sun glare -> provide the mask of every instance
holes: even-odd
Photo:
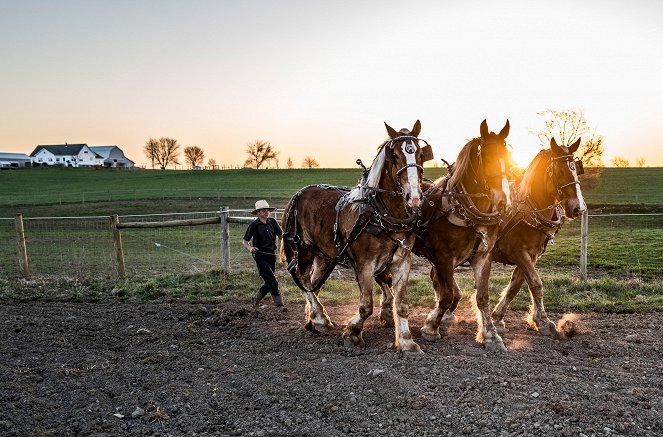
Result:
[[[535,146],[524,146],[512,147],[511,152],[512,157],[515,166],[526,168],[531,161],[536,155],[540,151],[540,147],[537,145]]]

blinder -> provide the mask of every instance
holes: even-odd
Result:
[[[585,173],[584,170],[584,166],[582,161],[578,158],[576,158],[575,161],[575,165],[576,173],[577,175],[581,175]]]
[[[421,148],[422,158],[421,157],[422,162],[426,162],[431,160],[434,159],[432,147],[431,146],[427,144],[427,145]]]

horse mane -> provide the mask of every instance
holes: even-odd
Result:
[[[380,181],[382,171],[385,161],[385,142],[380,147],[379,151],[370,167],[365,183],[361,183],[351,190],[347,198],[351,201],[358,201],[365,198],[367,188],[377,188]]]
[[[549,163],[549,159],[552,152],[550,149],[541,149],[538,153],[527,167],[519,185],[519,192],[524,197],[530,196],[534,187],[539,183],[537,177],[541,171],[545,172]]]
[[[453,165],[454,169],[449,181],[450,186],[456,186],[461,183],[470,165],[472,152],[481,142],[481,137],[476,137],[467,142],[463,147],[459,153],[456,161]]]

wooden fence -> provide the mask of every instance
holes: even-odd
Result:
[[[231,210],[225,206],[218,210],[201,213],[173,213],[174,218],[180,214],[187,215],[187,219],[167,219],[158,221],[150,217],[145,221],[137,221],[136,216],[61,217],[55,218],[25,218],[18,213],[14,219],[0,219],[0,272],[14,272],[27,279],[31,276],[30,262],[37,265],[34,275],[43,274],[45,262],[49,262],[49,274],[76,276],[87,269],[97,274],[108,274],[126,278],[125,254],[128,254],[130,272],[136,268],[131,258],[145,259],[145,252],[134,251],[137,242],[167,249],[215,267],[225,274],[229,273],[231,263],[234,270],[240,252],[230,254],[231,247],[237,247],[238,224],[248,224],[256,218],[248,216],[229,216],[246,214],[247,210]],[[577,224],[566,224],[562,233],[539,264],[541,268],[579,265],[580,278],[584,281],[588,279],[588,268],[615,271],[621,275],[634,275],[639,277],[660,276],[663,259],[661,240],[663,225],[661,214],[620,214],[590,215],[585,212]],[[207,225],[205,240],[204,255],[199,258],[181,251],[191,247],[201,248],[197,239],[190,247],[185,243],[176,250],[139,234],[150,228],[192,227]],[[51,224],[53,219],[61,221],[63,232],[55,233]],[[159,269],[146,268],[138,274],[151,274]],[[95,224],[91,230],[86,223],[93,220]],[[592,219],[592,236],[589,232],[589,219]],[[85,239],[94,232],[88,245]],[[144,229],[135,233],[131,229]],[[578,237],[581,244],[578,253]],[[82,227],[73,227],[74,222]],[[91,262],[78,260],[96,260]]]
[[[230,256],[229,223],[249,224],[253,221],[255,217],[229,217],[229,207],[221,207],[218,217],[194,219],[173,220],[154,222],[121,222],[118,215],[110,215],[111,228],[117,265],[117,273],[120,278],[126,278],[126,272],[122,239],[122,229],[137,229],[191,226],[220,224],[220,272],[226,274],[230,272]],[[15,225],[18,240],[20,273],[23,278],[30,279],[30,270],[28,260],[28,254],[22,214],[16,214]]]

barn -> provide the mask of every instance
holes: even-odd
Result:
[[[15,168],[32,167],[32,162],[30,156],[23,153],[10,153],[0,152],[0,168],[4,169]]]
[[[103,158],[102,165],[105,167],[113,167],[130,168],[135,166],[134,162],[126,157],[121,149],[113,144],[108,146],[90,146],[91,150]]]

